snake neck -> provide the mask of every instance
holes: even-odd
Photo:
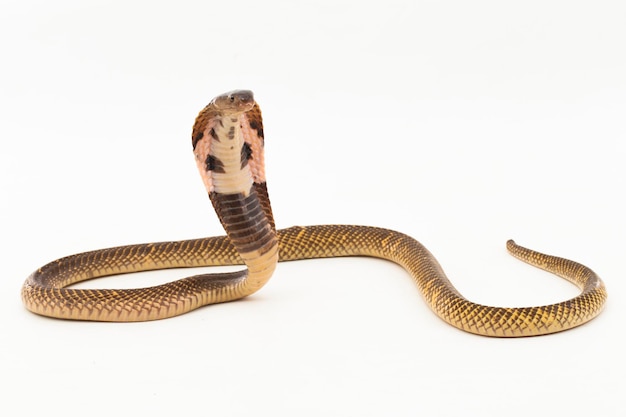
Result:
[[[218,97],[201,112],[196,120],[192,137],[196,162],[201,176],[215,210],[230,240],[237,250],[248,269],[248,275],[241,281],[246,293],[251,293],[261,288],[270,278],[278,261],[278,242],[266,187],[264,171],[263,134],[261,115],[249,92],[234,92]]]
[[[265,186],[254,184],[247,194],[242,193],[230,194],[211,193],[210,197],[217,214],[231,242],[248,268],[248,275],[246,279],[246,284],[253,291],[260,289],[270,278],[278,261],[278,241],[273,225],[265,214],[258,189]]]

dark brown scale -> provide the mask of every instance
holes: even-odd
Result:
[[[246,197],[243,193],[231,194],[210,193],[210,198],[221,222],[233,244],[243,253],[258,251],[263,254],[271,247],[270,243],[274,241],[272,227],[266,216],[254,187],[252,187],[249,194]]]
[[[211,104],[209,104],[199,113],[194,124],[192,132],[192,146],[195,151],[197,143],[203,138],[203,133],[206,129],[209,122],[217,116],[217,112],[216,112]]]
[[[253,186],[259,198],[261,206],[267,217],[273,230],[276,230],[273,214],[271,206],[267,189],[267,186],[265,182],[259,184],[254,182]]]
[[[251,128],[257,131],[257,135],[264,141],[264,133],[262,119],[261,111],[259,106],[256,104],[251,110],[246,113]]]
[[[196,144],[203,138],[204,134],[202,131],[198,131],[200,132],[194,132],[194,134],[192,138],[192,145],[194,150],[195,150]]]
[[[212,171],[216,173],[225,173],[225,171],[223,163],[219,159],[212,155],[208,155],[205,162],[207,172],[208,171]]]
[[[265,214],[260,207],[256,206],[251,208],[251,210],[244,212],[234,212],[229,215],[230,225],[234,227],[245,224],[248,225],[252,222],[257,222]],[[237,233],[238,231],[233,231],[233,233]]]
[[[241,150],[241,167],[242,169],[247,165],[249,160],[252,158],[252,149],[250,145],[246,142],[244,142],[244,143]]]
[[[220,141],[219,137],[214,128],[211,128],[209,132],[209,133],[213,139],[219,142]]]

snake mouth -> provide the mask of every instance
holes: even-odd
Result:
[[[254,107],[255,103],[253,92],[249,90],[234,90],[218,96],[214,98],[212,103],[216,109],[225,114],[235,114],[247,112]]]

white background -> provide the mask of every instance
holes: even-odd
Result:
[[[626,80],[626,7],[622,1],[290,1],[3,1],[0,11],[0,162],[2,255],[0,288],[2,415],[431,416],[625,415],[624,311]],[[253,89],[264,112],[268,182],[278,226],[332,223],[370,224],[400,230],[417,238],[433,252],[459,290],[473,301],[497,305],[536,305],[560,301],[578,293],[571,284],[513,260],[503,248],[508,237],[538,250],[575,259],[595,269],[606,281],[610,297],[604,313],[586,326],[553,336],[512,340],[490,339],[463,333],[432,315],[404,270],[386,262],[366,259],[318,260],[281,265],[267,287],[245,301],[203,308],[181,317],[149,323],[115,324],[58,321],[32,315],[22,307],[18,291],[27,275],[42,264],[71,253],[115,245],[222,234],[194,165],[190,142],[191,125],[198,111],[215,95],[236,88]],[[89,282],[92,287],[136,287],[176,279],[192,272],[181,270]]]

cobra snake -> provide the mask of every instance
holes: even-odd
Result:
[[[564,278],[581,288],[581,294],[569,300],[544,306],[515,308],[485,306],[468,301],[455,289],[432,254],[415,239],[395,231],[368,226],[332,225],[297,227],[276,230],[267,190],[264,168],[264,133],[260,108],[250,90],[236,90],[215,97],[197,116],[192,132],[192,144],[197,165],[209,197],[226,232],[225,236],[114,247],[72,255],[48,263],[29,276],[23,285],[21,295],[25,308],[37,314],[62,319],[125,322],[164,319],[185,313],[205,305],[232,301],[254,294],[270,279],[278,261],[351,256],[368,256],[389,260],[403,266],[413,279],[428,305],[441,319],[462,330],[479,335],[501,337],[517,337],[549,334],[576,327],[596,317],[604,306],[607,295],[603,282],[591,269],[573,261],[540,253],[517,245],[511,240],[507,242],[507,249],[514,257]],[[121,290],[66,288],[77,282],[104,276],[160,269],[244,264],[247,268],[236,272],[196,275],[154,287]]]

